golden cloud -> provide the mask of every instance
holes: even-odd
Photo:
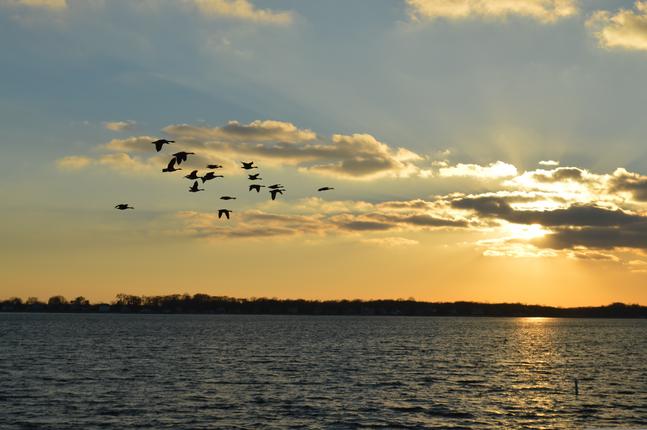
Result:
[[[277,12],[269,9],[259,9],[252,4],[249,0],[191,0],[201,13],[206,16],[218,16],[256,23],[279,25],[289,25],[293,20],[293,13],[288,11],[281,11]]]
[[[534,19],[544,23],[551,23],[564,18],[576,15],[578,11],[577,2],[573,0],[405,0],[410,9],[410,14],[413,19],[420,20],[424,19],[429,20],[441,18],[455,20],[474,18],[505,18],[511,16],[520,16]]]
[[[632,50],[647,50],[647,1],[636,1],[634,10],[625,9],[621,9],[614,13],[607,11],[596,11],[589,20],[587,24],[594,29],[594,34],[597,38],[601,46],[607,48],[620,48]]]
[[[133,130],[136,126],[136,122],[131,120],[121,121],[104,122],[103,125],[105,129],[118,132],[123,131]]]
[[[64,9],[68,6],[66,0],[0,0],[0,4],[12,6],[21,6],[35,8],[43,8],[53,10],[57,10]]]

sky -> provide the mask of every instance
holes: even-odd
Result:
[[[184,293],[234,296],[321,299],[412,298],[433,301],[519,302],[563,306],[598,305],[619,302],[647,304],[647,0],[367,0],[0,0],[0,201],[0,298],[61,295],[108,302],[118,293],[153,295]],[[272,201],[266,187],[255,193],[239,161],[255,161],[264,185],[282,183],[287,190]],[[206,164],[221,164],[224,177],[198,184],[206,191],[189,194],[189,172],[207,173]],[[194,152],[176,173],[161,173],[176,151]],[[176,141],[157,152],[151,142],[160,138]],[[218,218],[218,209],[232,209],[231,219]],[[118,203],[129,203],[135,210],[115,210]]]

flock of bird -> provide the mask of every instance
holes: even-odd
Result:
[[[198,170],[194,170],[189,174],[183,177],[194,181],[188,191],[193,193],[206,190],[203,188],[199,188],[198,178],[201,180],[203,185],[208,181],[218,178],[224,178],[224,175],[218,175],[213,171],[224,167],[218,164],[209,164],[205,167],[210,170],[202,176],[198,176]],[[161,171],[165,173],[170,173],[182,170],[181,168],[175,167],[188,160],[189,155],[196,155],[192,152],[182,151],[172,154],[173,158],[169,162],[167,166]],[[287,189],[281,184],[264,185],[256,183],[251,183],[248,188],[248,191],[255,191],[260,194],[260,188],[268,188],[272,200],[276,199],[277,194],[282,194]],[[164,146],[176,142],[172,140],[160,139],[151,142],[159,153]],[[252,162],[241,162],[241,168],[247,171],[259,168]],[[223,214],[229,220],[232,210],[228,209],[218,209],[218,218],[222,218]],[[119,203],[114,208],[120,210],[134,209],[134,207],[126,203]],[[248,172],[248,179],[251,181],[261,181],[260,173],[252,174]],[[335,188],[326,186],[317,189],[318,192],[333,190]],[[236,200],[234,196],[225,195],[220,197],[221,200]]]

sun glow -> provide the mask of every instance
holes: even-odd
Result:
[[[542,237],[550,233],[550,231],[545,229],[542,225],[539,224],[525,225],[508,223],[503,227],[505,232],[509,237],[509,239],[524,240],[526,241]]]

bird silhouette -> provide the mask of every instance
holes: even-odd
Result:
[[[127,205],[129,204],[125,204],[121,203],[123,204],[118,204],[114,207],[119,210],[134,209],[134,207]]]
[[[267,187],[270,189],[278,189],[283,188],[283,185],[279,184],[274,184]]]
[[[252,184],[250,185],[249,186],[249,191],[256,190],[257,193],[260,192],[260,188],[263,187],[265,187],[265,185],[256,184]]]
[[[271,189],[270,192],[272,201],[273,200],[275,200],[277,193],[283,195],[283,191],[286,191],[283,189]]]
[[[252,175],[248,175],[248,179],[251,180],[261,180],[263,179],[258,176],[261,174],[256,174]]]
[[[218,217],[220,219],[224,213],[227,219],[230,219],[230,213],[234,211],[227,209],[219,209],[218,212]]]
[[[222,175],[217,175],[213,172],[208,172],[203,176],[201,178],[203,183],[204,183],[209,180],[211,180],[217,177],[225,177]]]
[[[185,176],[185,178],[192,180],[196,180],[200,177],[197,174],[198,170],[193,170],[190,174]]]
[[[173,143],[176,141],[163,139],[159,139],[150,143],[154,144],[157,152],[160,152],[164,144],[168,144]]]
[[[224,196],[220,197],[220,199],[225,200],[231,200],[236,199],[236,197],[230,196]]]
[[[175,168],[176,160],[176,158],[172,158],[166,168],[162,169],[162,172],[174,172],[179,170],[183,170],[180,168]]]
[[[241,160],[242,167],[241,168],[246,170],[255,169],[253,168],[258,168],[257,166],[253,166],[254,162],[242,162]]]
[[[321,192],[324,191],[332,190],[336,189],[332,187],[326,187],[328,186],[319,188],[318,189],[317,191]]]
[[[216,169],[223,168],[223,166],[222,165],[214,164],[210,164],[206,166],[208,167],[206,168],[211,169]]]
[[[177,164],[180,165],[183,161],[187,161],[188,155],[196,154],[193,152],[189,152],[181,151],[174,154],[173,155],[176,159],[177,160]]]
[[[194,181],[193,185],[192,186],[189,190],[189,192],[193,192],[204,191],[204,189],[199,189],[198,186],[198,181]]]

